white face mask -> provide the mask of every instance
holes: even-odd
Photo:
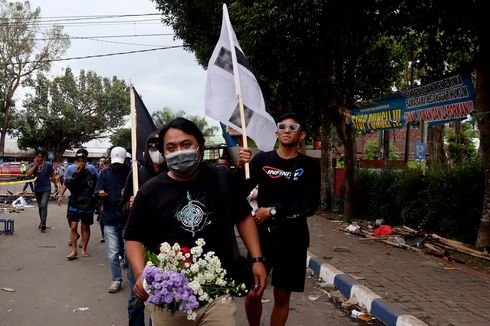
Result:
[[[159,152],[161,151],[156,150],[158,151],[149,151],[149,154],[151,161],[155,164],[161,165],[162,164],[165,162],[165,158],[162,153]]]

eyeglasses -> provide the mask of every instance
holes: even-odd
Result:
[[[148,150],[151,151],[157,151],[158,149],[158,143],[148,143]]]
[[[296,123],[290,124],[282,123],[278,123],[277,126],[278,130],[281,131],[285,131],[287,127],[291,132],[295,132],[299,130],[300,126],[300,124]]]

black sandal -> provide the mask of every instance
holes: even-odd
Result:
[[[68,261],[70,261],[74,260],[78,258],[77,255],[71,254],[70,254],[66,257]]]

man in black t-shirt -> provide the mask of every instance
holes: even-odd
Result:
[[[220,185],[220,172],[213,166],[202,163],[204,148],[204,138],[197,126],[187,119],[177,118],[163,127],[160,132],[160,143],[169,171],[154,177],[145,183],[137,193],[128,219],[125,234],[127,256],[136,278],[135,293],[139,298],[146,300],[148,295],[143,288],[143,279],[142,274],[144,267],[143,245],[153,252],[159,252],[159,247],[162,242],[167,242],[172,245],[177,242],[182,247],[193,247],[197,238],[203,238],[206,243],[204,251],[214,251],[225,269],[231,268],[234,259],[233,244],[235,236],[231,225],[235,224],[250,254],[256,262],[252,266],[255,283],[254,292],[261,296],[265,288],[266,272],[263,262],[256,225],[250,213],[250,208],[245,199],[239,196],[239,192],[227,194],[226,199]],[[235,306],[230,298],[222,298],[199,308],[197,320],[203,324],[212,320],[223,325],[233,325]],[[195,324],[186,319],[185,313],[178,312],[174,315],[153,305],[148,305],[153,325],[180,325]],[[227,182],[233,183],[233,179],[227,175]],[[230,184],[227,189],[238,189]],[[233,217],[228,213],[233,211]]]
[[[272,284],[274,288],[274,306],[271,316],[271,325],[284,325],[288,317],[290,296],[291,292],[303,292],[306,268],[307,249],[309,245],[309,232],[306,218],[314,214],[319,202],[320,184],[320,166],[314,159],[298,152],[299,141],[305,138],[306,134],[297,115],[293,113],[282,115],[278,120],[276,134],[279,141],[279,146],[277,150],[258,153],[250,162],[250,171],[251,175],[249,189],[258,185],[257,208],[254,212],[259,231],[261,245],[268,271],[272,270]],[[248,320],[250,325],[259,325],[262,312],[261,296],[251,291],[246,299],[245,306]],[[249,161],[250,152],[242,149],[240,155],[241,163]]]

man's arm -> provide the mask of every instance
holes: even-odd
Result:
[[[62,200],[63,202],[64,194],[65,193],[67,188],[65,183],[64,183],[60,192],[58,200],[58,206],[61,206]]]
[[[145,266],[144,262],[144,258],[143,245],[141,242],[129,240],[125,241],[126,250],[126,254],[130,264],[135,277],[135,285],[133,289],[136,296],[144,301],[148,300],[148,293],[144,290],[143,285],[143,271]]]
[[[34,163],[30,169],[26,172],[26,176],[30,176],[33,175],[37,167],[37,164]]]
[[[262,253],[260,245],[259,237],[256,224],[251,214],[247,216],[236,224],[238,231],[249,253],[252,258],[262,257]],[[257,263],[253,263],[252,268],[254,276],[254,286],[253,291],[261,297],[266,287],[266,282],[267,274],[265,266],[261,261]]]

